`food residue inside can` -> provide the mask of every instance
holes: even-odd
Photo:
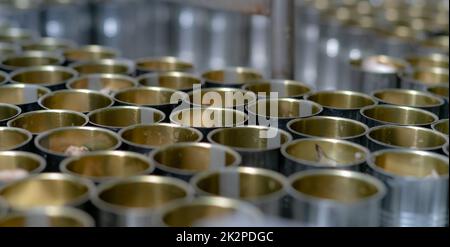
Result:
[[[72,145],[68,147],[64,152],[65,155],[73,156],[77,156],[90,151],[86,146],[74,146]]]

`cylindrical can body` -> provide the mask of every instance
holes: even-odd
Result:
[[[348,226],[359,227],[374,227],[380,225],[381,202],[386,193],[386,188],[379,180],[362,173],[340,170],[318,170],[301,172],[291,176],[289,180],[290,182],[289,193],[292,199],[291,204],[292,215],[294,219],[306,224],[323,227],[329,226],[338,227],[344,227]]]

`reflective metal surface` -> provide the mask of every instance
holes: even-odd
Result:
[[[21,211],[33,208],[33,207],[52,206],[72,206],[82,208],[85,206],[89,199],[90,193],[94,193],[94,185],[87,180],[64,174],[56,173],[44,173],[42,174],[34,175],[24,179],[8,184],[0,189],[0,194],[7,202],[12,209]]]
[[[365,174],[351,171],[337,170],[316,170],[303,172],[292,175],[289,179],[290,184],[289,193],[292,198],[292,206],[291,204],[293,218],[305,223],[323,227],[328,226],[340,227],[349,226],[380,226],[381,202],[386,193],[386,188],[379,180]]]
[[[98,127],[106,128],[114,131],[118,131],[123,128],[131,126],[137,124],[150,124],[162,122],[166,117],[164,113],[158,110],[152,108],[146,107],[124,106],[115,106],[113,107],[104,108],[92,111],[88,115],[89,121],[91,125]]]
[[[94,227],[95,223],[91,216],[84,212],[80,210],[75,208],[54,206],[46,206],[48,207],[36,208],[20,212],[9,213],[6,217],[0,219],[0,227]]]
[[[262,79],[264,77],[257,71],[253,70],[249,68],[239,67],[232,67],[219,70],[213,70],[202,73],[202,78],[205,82],[205,87],[240,87],[244,84],[248,82],[252,82],[253,81]]]
[[[173,71],[171,72],[149,73],[141,75],[137,79],[140,85],[145,86],[154,86],[168,88],[182,91],[187,92],[193,90],[193,86],[198,84],[202,86],[204,83],[200,78],[193,74]]]
[[[6,126],[6,124],[9,120],[13,119],[18,116],[21,112],[21,108],[18,107],[14,105],[2,103],[0,103],[0,126]]]
[[[56,53],[52,53],[43,51],[28,51],[15,55],[11,55],[0,59],[0,69],[9,72],[19,69],[24,68],[37,66],[56,65],[62,65],[64,61],[64,58]]]
[[[296,98],[301,99],[305,95],[313,90],[311,86],[298,81],[286,80],[260,80],[245,84],[241,88],[255,93],[259,98],[270,97],[270,92],[274,93],[275,92],[279,94],[275,97],[286,98],[284,97],[292,98]]]
[[[359,171],[363,171],[363,166],[365,165],[366,159],[369,155],[369,151],[363,146],[350,142],[341,140],[321,138],[305,138],[286,143],[280,148],[284,159],[281,170],[284,175],[291,175],[299,171],[315,169],[342,169]]]
[[[406,148],[427,151],[442,152],[442,146],[446,144],[447,138],[445,135],[430,129],[420,127],[404,126],[382,125],[370,129],[367,135],[368,141],[368,148],[373,152],[381,149],[392,148]]]
[[[37,102],[40,97],[51,92],[48,88],[36,85],[28,84],[22,84],[18,83],[16,84],[12,84],[4,85],[0,87],[0,102],[2,103],[13,104],[19,106],[22,110],[22,112],[26,112],[33,111],[41,109],[40,108]]]
[[[91,74],[97,74],[104,73],[111,74],[134,75],[135,70],[135,66],[133,61],[126,59],[114,59],[104,59],[84,61],[73,63],[69,66],[78,72],[82,75]]]
[[[28,146],[30,142],[32,139],[32,134],[25,130],[19,128],[5,127],[0,127],[0,151],[15,150],[27,150],[29,146]]]
[[[240,165],[242,161],[241,156],[235,151],[227,147],[219,145],[207,143],[177,143],[164,146],[154,150],[149,154],[150,162],[156,166],[156,173],[159,174],[180,178],[187,181],[196,174],[203,171],[214,170],[218,170],[227,167],[234,167]]]
[[[109,107],[113,105],[113,99],[109,96],[96,91],[81,89],[75,90],[65,90],[55,91],[44,96],[40,98],[38,102],[41,107],[45,109],[55,109],[70,110],[85,113],[98,109]]]
[[[96,151],[68,158],[61,162],[59,170],[64,173],[88,179],[96,183],[102,183],[106,181],[140,175],[144,175],[152,173],[155,167],[149,162],[147,157],[133,152],[121,151]]]
[[[184,142],[200,142],[203,138],[203,134],[195,128],[190,128],[168,123],[158,123],[156,124],[139,124],[122,129],[119,134],[123,143],[123,148],[127,150],[138,152],[143,154],[147,154],[152,150],[166,145]]]
[[[242,166],[247,166],[264,168],[276,171],[279,171],[281,159],[280,148],[283,144],[292,140],[292,136],[287,132],[283,130],[271,127],[257,126],[244,126],[228,128],[222,128],[211,131],[207,136],[207,140],[212,143],[223,145],[230,147],[239,153],[242,157]]]
[[[151,72],[160,73],[173,71],[182,72],[191,72],[194,70],[194,66],[192,63],[181,60],[175,57],[149,57],[147,58],[141,58],[136,60],[137,74],[139,75]]]
[[[388,189],[388,193],[382,204],[382,226],[444,226],[448,224],[448,185],[449,163],[447,157],[433,153],[421,151],[407,150],[383,150],[373,153],[369,160],[369,173],[386,183]]]
[[[12,84],[13,83],[32,84],[46,87],[52,90],[59,90],[65,88],[65,83],[69,80],[79,75],[75,70],[68,68],[60,66],[38,66],[36,67],[32,67],[21,69],[15,71],[10,74]]]
[[[202,172],[192,178],[190,183],[194,188],[199,196],[218,196],[239,199],[249,202],[261,209],[265,213],[272,215],[279,216],[283,215],[283,200],[287,193],[287,187],[286,178],[279,174],[270,170],[247,167],[242,167],[238,168],[231,168],[214,171],[208,171]]]
[[[63,52],[65,58],[67,59],[69,63],[85,61],[97,60],[102,59],[113,59],[119,56],[120,55],[119,51],[112,48],[98,45],[86,45],[88,46],[83,46],[78,48],[70,49],[67,50]]]
[[[170,202],[179,199],[192,197],[194,192],[189,184],[181,180],[169,177],[155,176],[138,176],[136,177],[126,178],[108,182],[101,184],[91,198],[92,202],[98,210],[98,215],[97,222],[99,226],[127,226],[131,227],[146,226],[153,226],[152,220],[155,215],[155,211],[159,208],[164,207]]]
[[[428,111],[423,110],[415,108],[403,106],[383,105],[377,105],[373,106],[369,106],[362,108],[360,112],[361,116],[361,121],[365,123],[367,126],[372,127],[387,124],[399,125],[408,126],[416,126],[429,127],[436,122],[439,118],[434,114]]]
[[[106,94],[112,94],[116,92],[121,90],[130,88],[137,87],[137,81],[133,78],[128,76],[116,74],[111,74],[104,73],[100,74],[92,74],[84,75],[67,82],[67,89],[87,89],[92,90],[99,91]]]
[[[358,121],[345,118],[325,116],[316,116],[307,118],[291,120],[287,125],[287,129],[293,135],[294,139],[312,137],[318,137],[338,139],[351,141],[366,146],[367,141],[365,136],[369,129],[366,125]]]

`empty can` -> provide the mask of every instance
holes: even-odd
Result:
[[[289,194],[292,198],[292,204],[291,206],[293,218],[304,223],[323,227],[327,226],[338,227],[353,226],[368,227],[380,226],[381,207],[381,203],[386,193],[386,188],[381,181],[368,175],[358,172],[342,170],[312,170],[294,174],[289,179],[290,185],[288,189]]]
[[[400,149],[398,150],[383,150],[373,153],[368,161],[370,174],[371,174],[385,183],[388,189],[387,194],[382,203],[382,226],[435,226],[444,226],[448,225],[448,181],[449,167],[448,158],[444,156],[429,152]]]
[[[0,103],[14,104],[20,107],[24,113],[31,111],[39,110],[40,108],[38,104],[38,99],[45,94],[50,93],[50,89],[38,85],[17,83],[13,84],[4,85],[0,87]]]
[[[154,150],[149,154],[150,162],[156,166],[156,173],[179,178],[187,181],[196,174],[203,171],[214,170],[218,170],[225,167],[235,167],[241,164],[241,156],[235,151],[230,148],[221,145],[206,143],[173,143]]]
[[[166,145],[183,142],[200,142],[203,138],[203,134],[196,129],[168,123],[158,123],[156,124],[140,124],[131,126],[123,129],[119,132],[123,145],[124,149],[144,154],[148,154],[152,150]]]
[[[189,184],[179,179],[167,177],[150,175],[151,176],[139,176],[115,180],[106,182],[100,185],[92,196],[91,200],[97,210],[97,225],[104,227],[136,227],[153,226],[152,218],[154,218],[156,209],[166,206],[169,202],[183,198],[189,198],[193,196],[194,192]]]
[[[27,151],[29,148],[30,143],[32,139],[32,134],[29,132],[25,130],[19,128],[7,127],[0,127],[0,151],[16,150],[20,150]]]
[[[46,87],[52,90],[58,90],[65,89],[65,85],[67,81],[78,76],[78,73],[74,70],[66,67],[60,66],[56,66],[48,65],[46,66],[35,66],[27,68],[19,69],[15,71],[10,74],[11,82],[13,83],[32,84]]]
[[[8,121],[15,118],[21,114],[21,108],[11,104],[0,103],[0,126],[6,126]]]

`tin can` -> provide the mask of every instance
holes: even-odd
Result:
[[[432,68],[418,68],[406,73],[400,74],[402,88],[406,88],[420,90],[426,91],[427,87],[434,86],[438,86],[443,85],[448,86],[449,80],[449,70],[447,69],[434,67]]]
[[[164,57],[152,57],[140,58],[135,61],[137,71],[137,75],[142,75],[148,73],[153,73],[176,72],[193,72],[194,68],[193,64],[175,57],[166,56]]]
[[[290,98],[301,99],[307,94],[313,91],[312,87],[304,83],[298,81],[288,80],[272,79],[274,80],[261,80],[245,84],[242,87],[242,89],[250,91],[256,94],[260,98],[271,97],[269,93],[274,92],[278,93],[277,97],[282,98]]]
[[[41,109],[38,104],[38,99],[42,96],[51,92],[48,88],[36,85],[30,84],[25,84],[18,83],[12,84],[4,85],[0,87],[0,103],[13,104],[21,108],[23,113],[33,111]]]
[[[57,173],[43,173],[30,176],[26,178],[8,184],[0,189],[0,194],[7,202],[13,211],[24,211],[32,208],[50,206],[70,206],[77,207],[81,209],[85,209],[88,203],[90,194],[94,192],[94,185],[90,181],[65,174]]]
[[[22,44],[22,50],[25,51],[37,51],[58,52],[63,52],[64,50],[71,49],[75,48],[77,46],[76,43],[70,40],[58,38],[50,37],[45,37],[37,40],[31,41],[25,42],[27,43]]]
[[[153,150],[160,147],[171,144],[189,142],[199,142],[204,138],[202,133],[196,129],[192,128],[179,126],[174,124],[166,123],[158,123],[154,124],[141,124],[130,126],[119,131],[119,135],[121,138],[123,145],[123,149],[136,152],[143,154],[147,154]]]
[[[133,76],[135,72],[135,66],[133,61],[126,59],[119,59],[105,59],[86,61],[72,63],[70,66],[72,68],[78,72],[82,75],[91,74],[99,74],[103,73],[110,74],[117,74]]]
[[[0,69],[7,72],[11,72],[17,70],[32,67],[43,66],[47,66],[54,65],[52,66],[62,65],[64,62],[64,58],[56,53],[41,51],[26,51],[16,55],[12,55],[5,57],[0,60]]]
[[[235,167],[241,164],[241,156],[235,151],[230,148],[221,145],[206,143],[177,143],[164,146],[154,150],[149,154],[150,162],[156,166],[156,173],[167,176],[176,177],[188,181],[196,174],[203,171],[216,170],[227,167]]]
[[[79,112],[84,113],[88,113],[94,110],[108,107],[112,106],[114,102],[111,97],[102,93],[95,91],[83,89],[78,89],[76,90],[63,90],[57,91],[47,94],[40,98],[38,102],[41,107],[45,109],[51,109],[70,110]]]
[[[407,126],[382,125],[370,129],[367,135],[369,150],[373,152],[376,151],[389,148],[394,149],[400,149],[405,148],[424,151],[431,151],[439,153],[442,152],[442,147],[447,143],[447,138],[445,135],[427,128]]]
[[[0,127],[0,151],[21,150],[25,151],[28,150],[30,143],[32,139],[32,134],[29,132],[25,130],[19,128],[5,127]]]
[[[292,198],[292,204],[291,206],[293,218],[304,223],[322,227],[344,227],[349,226],[358,227],[371,227],[380,226],[381,206],[382,200],[386,194],[386,188],[382,182],[377,179],[365,174],[353,171],[339,170],[312,170],[294,174],[289,179],[290,186],[288,188],[288,192]]]
[[[245,167],[229,168],[216,171],[206,171],[198,174],[192,178],[190,182],[198,195],[203,196],[218,196],[237,199],[249,202],[257,207],[264,213],[274,216],[283,216],[283,203],[284,199],[287,195],[287,185],[286,178],[279,173],[269,170],[259,168]]]
[[[162,122],[166,117],[164,113],[158,110],[151,108],[147,107],[125,106],[115,106],[113,107],[103,108],[92,111],[86,116],[89,118],[89,123],[94,126],[109,129],[116,132],[124,128],[137,124],[149,124]]]
[[[338,90],[336,91],[321,91],[310,94],[304,97],[307,99],[314,102],[322,106],[323,110],[322,115],[329,116],[333,116],[347,118],[355,120],[360,120],[360,111],[363,107],[376,105],[377,103],[375,99],[368,95],[361,93],[353,91],[346,91]]]
[[[282,161],[280,151],[282,145],[292,140],[292,136],[287,132],[283,130],[271,127],[249,125],[229,128],[222,128],[211,131],[207,136],[207,140],[211,143],[223,145],[230,147],[239,153],[242,158],[242,166],[248,166],[268,169],[276,171],[280,171],[280,162]]]
[[[307,118],[291,120],[287,125],[288,131],[293,135],[294,139],[317,137],[337,139],[340,140],[345,140],[357,143],[366,147],[367,141],[365,136],[369,129],[366,125],[358,121],[345,118],[325,116],[315,116]]]
[[[195,85],[200,85],[200,87],[204,85],[204,83],[200,78],[193,74],[183,72],[171,71],[172,72],[151,73],[143,74],[137,78],[138,83],[143,86],[149,86],[154,87],[152,86],[168,88],[181,91],[186,92],[193,90]]]
[[[205,87],[229,87],[240,88],[243,84],[254,81],[262,79],[263,77],[261,73],[255,70],[249,68],[241,67],[231,67],[218,70],[211,70],[203,73],[202,78],[205,82]]]
[[[445,105],[445,101],[439,97],[434,95],[433,94],[415,90],[401,89],[383,89],[375,91],[370,94],[381,104],[387,104],[394,105],[411,107],[423,109],[431,112],[439,116],[442,109]]]
[[[0,103],[0,126],[6,126],[8,121],[15,118],[21,114],[21,108],[11,104]]]
[[[5,217],[0,219],[0,227],[94,227],[95,223],[92,217],[88,214],[81,210],[74,208],[68,207],[50,206],[46,206],[48,207],[35,208],[20,212],[16,212],[9,214]]]
[[[14,181],[20,179],[27,177],[33,174],[37,174],[41,172],[45,169],[46,164],[45,160],[41,157],[35,154],[27,152],[21,151],[0,151],[0,172],[9,172],[11,176],[11,172],[19,172],[10,177],[4,175],[0,179],[0,186]]]
[[[54,66],[48,65],[46,66],[42,66],[32,67],[20,69],[15,71],[10,74],[11,81],[14,85],[14,83],[30,84],[42,86],[49,88],[51,90],[58,90],[65,89],[65,85],[67,81],[78,76],[78,74],[75,70],[68,68],[60,66]]]
[[[62,173],[84,178],[90,180],[96,184],[105,183],[103,182],[129,177],[148,174],[152,173],[155,167],[148,161],[147,157],[133,152],[123,151],[98,151],[87,153],[77,156],[69,157],[61,162],[59,169]]]
[[[437,96],[441,97],[444,101],[445,102],[444,105],[441,110],[440,114],[440,118],[448,118],[449,116],[449,87],[446,85],[443,85],[439,86],[431,86],[427,88],[427,91]]]
[[[440,119],[435,114],[425,110],[409,107],[404,106],[384,105],[376,105],[362,108],[360,112],[361,116],[361,121],[370,127],[389,124],[407,126],[432,127],[430,126]]]
[[[288,176],[300,171],[318,169],[341,169],[359,171],[363,171],[366,160],[369,155],[369,151],[364,147],[358,144],[342,140],[322,138],[305,138],[292,141],[287,143],[282,146],[281,150],[284,160],[281,171],[284,174]]]
[[[103,73],[101,74],[89,74],[78,77],[71,80],[67,82],[66,87],[69,89],[85,89],[97,91],[110,95],[118,91],[125,89],[137,87],[138,85],[137,81],[132,77],[124,75],[116,74],[107,74]]]
[[[373,153],[371,157],[368,161],[370,174],[384,182],[388,188],[388,192],[382,203],[382,225],[385,226],[446,226],[448,223],[448,179],[449,165],[447,157],[429,152],[401,149],[397,150],[383,150]]]
[[[87,152],[113,150],[118,149],[121,145],[120,139],[115,132],[95,127],[63,127],[44,132],[40,134],[35,138],[34,143],[39,152],[47,161],[47,171],[58,171],[59,165],[62,160],[70,156],[76,156]]]
[[[449,119],[442,119],[438,121],[431,126],[433,130],[437,131],[444,134],[448,136],[449,134]]]
[[[151,176],[139,176],[115,180],[106,182],[100,185],[90,199],[97,209],[97,222],[99,226],[106,227],[119,226],[136,227],[153,226],[153,219],[158,208],[165,207],[169,202],[183,198],[191,198],[194,192],[189,184],[181,180],[174,178],[150,175]]]
[[[114,59],[120,56],[120,52],[113,48],[105,46],[95,45],[85,45],[77,48],[69,49],[64,51],[63,54],[66,59],[68,64],[76,62],[89,61],[107,59]]]

